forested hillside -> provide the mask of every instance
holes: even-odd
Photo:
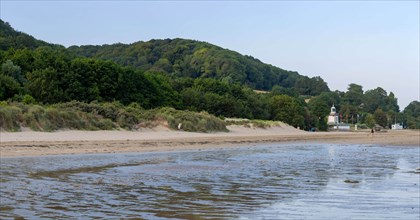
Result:
[[[153,40],[146,42],[138,42],[131,44],[118,44],[98,46],[83,46],[79,47],[75,46],[69,48],[70,51],[80,56],[100,59],[105,60],[110,60],[122,65],[135,67],[143,71],[147,71],[165,73],[174,77],[207,78],[213,78],[228,83],[237,83],[246,85],[254,89],[267,90],[271,90],[274,85],[295,90],[302,95],[318,95],[322,92],[328,92],[329,89],[326,83],[319,77],[310,78],[305,76],[300,75],[296,72],[284,70],[264,63],[250,56],[244,56],[236,52],[218,47],[208,43],[183,39],[166,39],[164,40]]]
[[[308,130],[314,128],[321,130],[327,130],[326,118],[332,104],[336,106],[342,121],[371,127],[376,123],[388,128],[396,119],[410,128],[420,128],[419,102],[415,101],[408,106],[404,112],[400,114],[396,96],[379,87],[373,90],[363,91],[362,85],[350,84],[347,92],[336,91],[331,92],[324,81],[320,77],[310,78],[263,63],[254,58],[247,56],[203,42],[179,39],[169,40],[155,40],[127,45],[121,44],[98,46],[65,47],[51,44],[36,39],[27,34],[15,31],[11,26],[0,20],[0,102],[0,130],[8,119],[9,123],[15,131],[17,124],[41,125],[40,118],[48,118],[48,128],[62,128],[50,124],[68,120],[67,116],[76,100],[83,111],[76,118],[93,120],[100,124],[85,123],[68,121],[69,128],[113,128],[120,126],[126,128],[127,123],[134,127],[149,109],[160,109],[167,107],[182,111],[169,110],[170,114],[165,116],[168,121],[188,121],[191,125],[195,115],[188,112],[199,112],[204,111],[219,117],[234,117],[269,120],[279,120],[299,128]],[[119,115],[101,114],[102,106],[114,106]],[[134,116],[127,116],[126,111],[128,105],[131,109],[136,108]],[[200,129],[209,127],[203,118]],[[271,92],[257,93],[253,89],[269,90]],[[205,116],[206,120],[211,119],[213,125],[217,124],[213,118]],[[175,119],[172,115],[176,115],[182,119]]]
[[[41,46],[49,46],[59,48],[65,48],[63,47],[64,46],[51,44],[41,40],[38,40],[31,36],[25,33],[14,30],[8,23],[3,21],[4,20],[0,20],[0,50],[8,50],[9,48],[20,49],[25,48],[34,49]]]

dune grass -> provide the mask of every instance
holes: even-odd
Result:
[[[171,108],[160,108],[145,112],[144,118],[148,121],[166,121],[169,128],[176,130],[180,130],[192,132],[214,132],[221,131],[228,132],[226,125],[224,121],[216,117],[205,112],[200,112],[182,111]]]
[[[238,125],[251,128],[261,128],[265,129],[281,125],[279,121],[261,120],[257,120],[239,119],[225,119],[226,125]]]
[[[24,127],[29,128],[35,131],[55,131],[61,129],[94,130],[106,130],[119,129],[134,130],[143,127],[147,127],[151,128],[158,125],[165,125],[171,129],[193,132],[206,132],[227,131],[225,122],[218,118],[205,112],[194,112],[177,110],[172,108],[162,108],[149,110],[145,110],[135,103],[128,106],[124,106],[118,102],[106,103],[100,103],[96,102],[86,103],[74,101],[47,106],[45,105],[25,104],[17,102],[0,102],[0,130],[7,131],[19,131]]]

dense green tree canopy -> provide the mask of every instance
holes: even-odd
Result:
[[[21,87],[17,81],[11,77],[4,74],[0,74],[0,100],[6,100],[11,98],[20,93],[21,89]]]
[[[183,39],[166,39],[164,40],[153,40],[146,42],[137,42],[129,45],[123,44],[113,44],[113,45],[70,47],[69,50],[80,56],[96,58],[106,60],[111,60],[119,64],[132,66],[140,69],[144,71],[151,70],[164,73],[177,77],[204,78],[214,78],[229,83],[236,83],[243,84],[255,89],[271,90],[273,86],[278,85],[285,88],[296,88],[298,92],[303,95],[317,95],[323,92],[329,91],[327,84],[319,77],[310,78],[291,71],[284,70],[264,63],[250,56],[244,56],[236,52],[221,48],[208,43]]]
[[[7,60],[6,62],[1,65],[1,71],[4,75],[12,77],[15,80],[21,84],[25,83],[25,79],[23,75],[20,67],[16,65],[15,66],[11,60]]]
[[[399,108],[397,104],[397,100],[392,92],[388,96],[386,91],[383,88],[379,87],[378,88],[371,90],[366,91],[364,95],[364,107],[365,111],[370,113],[374,113],[376,109],[381,109],[384,111],[390,111],[398,112]]]
[[[374,118],[377,124],[378,124],[383,127],[387,127],[388,123],[388,121],[386,113],[380,109],[376,109],[378,110],[375,110],[374,114]]]
[[[420,102],[418,101],[413,101],[404,109],[403,114],[404,119],[404,123],[408,128],[415,129],[419,129],[420,127]]]
[[[348,104],[352,106],[360,106],[363,102],[363,97],[364,93],[363,92],[363,87],[360,85],[356,85],[358,84],[351,83],[350,85],[349,83],[348,91],[344,94],[342,102],[344,103],[342,104]]]
[[[364,92],[362,86],[352,83],[346,92],[330,91],[325,81],[319,77],[307,77],[263,63],[257,59],[204,42],[182,39],[151,40],[147,42],[138,42],[131,44],[119,44],[96,46],[74,46],[69,48],[40,41],[26,34],[13,30],[10,25],[0,20],[0,100],[10,100],[34,103],[55,104],[74,100],[85,102],[117,102],[126,105],[132,104],[147,109],[162,107],[170,107],[183,110],[206,111],[217,116],[280,120],[304,129],[317,128],[324,131],[328,128],[326,118],[334,104],[343,120],[352,117],[357,117],[357,122],[368,124],[377,123],[387,127],[392,123],[392,118],[401,117],[409,128],[420,128],[419,101],[413,102],[400,114],[397,99],[392,92],[388,93],[380,87]]]
[[[304,127],[304,108],[293,98],[289,96],[285,95],[277,95],[272,97],[270,101],[272,113],[271,112],[272,118],[273,120],[277,120],[285,122],[295,127],[299,127],[302,128]]]

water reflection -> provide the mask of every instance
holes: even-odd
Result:
[[[166,153],[60,156],[1,159],[0,182],[0,218],[27,217],[52,218],[111,218],[115,217],[156,219],[163,218],[198,219],[203,218],[242,218],[246,219],[265,218],[341,218],[390,218],[419,219],[419,175],[416,170],[419,166],[419,148],[394,148],[355,146],[317,145],[268,145],[221,150]]]

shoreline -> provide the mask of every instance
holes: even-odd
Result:
[[[95,154],[141,152],[164,152],[188,150],[202,150],[226,148],[240,146],[252,146],[267,143],[299,143],[353,144],[388,146],[403,146],[420,147],[420,131],[412,130],[377,132],[371,138],[369,131],[349,132],[307,132],[287,127],[278,127],[265,129],[255,128],[246,128],[238,126],[229,127],[230,132],[208,133],[201,133],[174,131],[165,128],[151,129],[139,131],[77,131],[73,130],[50,132],[36,132],[32,131],[12,132],[0,132],[0,158],[15,157],[78,154]]]

